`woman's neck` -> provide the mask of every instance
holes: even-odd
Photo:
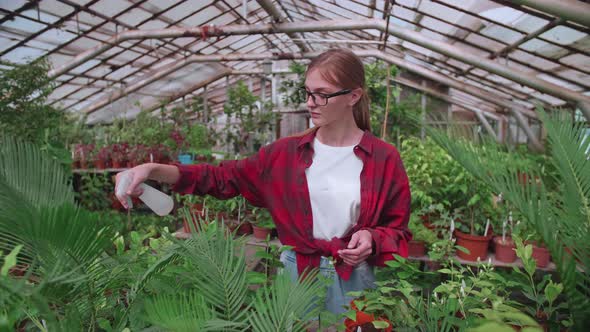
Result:
[[[356,124],[352,118],[352,121],[348,121],[340,123],[334,123],[327,125],[321,126],[316,133],[316,138],[322,143],[326,145],[339,147],[340,146],[351,146],[359,143],[364,133]]]

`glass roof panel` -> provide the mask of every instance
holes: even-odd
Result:
[[[590,57],[580,54],[573,54],[568,56],[567,56],[560,59],[560,62],[562,62],[579,68],[583,70],[588,71],[590,72]]]
[[[570,28],[563,26],[557,26],[539,36],[541,37],[559,44],[562,45],[568,45],[573,43],[585,37],[586,34]]]
[[[95,4],[90,7],[92,9],[97,12],[98,12],[107,16],[114,16],[118,14],[129,7],[132,3],[125,1],[113,1],[101,0]]]
[[[435,16],[447,21],[453,22],[457,21],[458,18],[464,14],[460,12],[440,4],[428,1],[421,1],[420,3],[419,10],[431,15]]]
[[[0,3],[1,6],[0,7],[8,11],[13,11],[21,7],[27,3],[27,1],[23,0],[2,0]]]
[[[550,44],[538,39],[532,39],[520,45],[519,48],[532,52],[538,53],[551,58],[557,59],[564,56],[569,53],[566,49]]]
[[[23,46],[17,48],[2,56],[2,60],[9,61],[15,63],[24,64],[29,62],[41,56],[47,52],[34,48]]]
[[[188,26],[199,26],[208,21],[212,18],[222,13],[220,10],[214,7],[207,7],[207,8],[185,19],[184,19],[182,23]],[[189,13],[184,13],[184,17]]]
[[[34,21],[26,18],[20,17],[15,17],[11,20],[9,20],[2,23],[2,28],[10,28],[6,30],[12,29],[24,32],[33,33],[39,31],[47,26],[47,25],[40,23]]]
[[[118,17],[118,19],[127,24],[134,26],[138,25],[140,22],[146,19],[151,16],[152,16],[152,14],[146,11],[139,8],[134,8]]]
[[[162,14],[164,16],[172,19],[175,21],[177,21],[189,14],[197,11],[207,5],[207,1],[187,1],[167,11]],[[213,14],[215,7],[208,7],[212,9],[211,15],[215,15],[221,13],[217,9],[217,13]]]

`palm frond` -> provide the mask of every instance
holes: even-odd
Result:
[[[12,188],[20,194],[19,196],[32,204],[36,207],[47,206],[59,206],[65,203],[74,203],[74,194],[72,190],[70,176],[65,173],[62,165],[58,162],[52,159],[46,154],[40,151],[39,147],[31,143],[19,141],[9,137],[0,136],[0,177]]]
[[[429,135],[458,162],[473,175],[486,184],[496,193],[501,193],[520,212],[542,237],[555,260],[558,272],[564,287],[570,309],[574,316],[576,325],[583,326],[587,321],[590,310],[590,276],[577,269],[575,257],[585,266],[589,266],[590,238],[589,230],[590,182],[590,166],[585,152],[589,145],[587,141],[583,143],[582,127],[550,117],[541,110],[540,114],[546,128],[551,146],[551,156],[558,172],[558,183],[562,184],[558,195],[561,199],[551,199],[541,178],[534,169],[529,171],[528,178],[537,180],[522,184],[519,180],[518,171],[511,166],[497,162],[505,159],[499,150],[491,145],[479,146],[450,137],[436,129],[428,128]],[[564,248],[566,244],[574,256],[566,254]]]
[[[46,305],[50,302],[56,315],[62,316],[73,308],[79,313],[82,320],[92,324],[92,318],[98,306],[97,300],[102,296],[101,284],[105,282],[106,271],[100,264],[106,249],[111,246],[115,234],[112,228],[101,226],[95,215],[80,209],[74,204],[72,188],[60,165],[33,145],[1,137],[0,154],[0,224],[0,249],[11,250],[14,246],[22,244],[23,248],[18,257],[18,267],[28,272],[25,280],[32,281],[33,295],[26,297],[30,305]],[[53,314],[44,311],[43,319],[48,321]],[[33,312],[41,310],[34,307]]]
[[[192,275],[194,287],[203,295],[206,300],[220,312],[220,318],[224,320],[245,323],[248,307],[246,302],[247,298],[248,286],[246,275],[246,266],[244,254],[244,246],[228,235],[221,223],[212,233],[207,231],[202,227],[203,231],[193,234],[192,238],[183,242],[178,242],[182,249],[177,252],[194,267],[195,271]],[[237,242],[240,247],[235,247]]]
[[[561,121],[557,115],[550,116],[540,108],[538,111],[548,133],[548,139],[552,156],[552,161],[555,166],[564,187],[563,193],[567,195],[563,200],[563,207],[570,219],[574,218],[576,224],[581,225],[590,226],[590,165],[589,156],[585,153],[590,147],[590,139],[585,139],[584,127],[583,123],[572,124],[565,121]]]
[[[323,284],[317,280],[317,271],[308,274],[305,278],[301,279],[295,284],[292,283],[290,277],[286,273],[278,275],[273,284],[270,286],[259,289],[254,302],[254,310],[248,318],[251,325],[254,331],[264,332],[285,331],[305,331],[306,326],[312,317],[317,316],[318,312],[320,297],[318,296],[321,292]]]
[[[168,295],[158,296],[145,302],[145,312],[147,320],[151,322],[155,325],[172,331],[211,331],[234,330],[241,326],[233,322],[223,321],[217,318],[214,311],[200,294],[196,291],[192,291],[186,294]]]

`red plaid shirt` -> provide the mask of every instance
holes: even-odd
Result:
[[[408,226],[411,199],[408,179],[399,154],[393,146],[366,132],[358,145],[354,147],[354,152],[363,162],[363,168],[360,175],[361,191],[360,215],[357,223],[343,238],[335,238],[331,241],[313,239],[313,229],[312,213],[305,171],[312,164],[313,150],[312,143],[316,132],[315,130],[303,136],[283,138],[260,149],[258,153],[244,160],[225,161],[216,166],[207,164],[189,165],[178,165],[181,177],[172,189],[180,193],[203,195],[208,194],[220,199],[227,199],[241,194],[254,205],[267,208],[273,217],[281,243],[293,246],[296,253],[298,269],[300,274],[308,267],[318,267],[322,256],[335,258],[335,267],[339,275],[345,280],[349,279],[352,267],[344,264],[337,254],[337,250],[345,248],[353,233],[365,229],[373,235],[373,254],[366,260],[373,265],[383,266],[385,261],[393,259],[393,253],[407,258],[408,250],[408,242],[411,238]]]

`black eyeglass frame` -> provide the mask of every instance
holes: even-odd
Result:
[[[300,87],[299,89],[306,94],[305,99],[304,97],[304,102],[307,102],[310,96],[311,96],[313,103],[317,106],[323,106],[327,105],[328,101],[330,98],[342,95],[348,94],[352,92],[352,89],[343,89],[339,91],[332,93],[328,94],[317,92],[312,92],[308,91],[305,87]],[[320,105],[316,101],[315,95],[316,97],[316,95],[321,97],[325,99],[325,104]]]

